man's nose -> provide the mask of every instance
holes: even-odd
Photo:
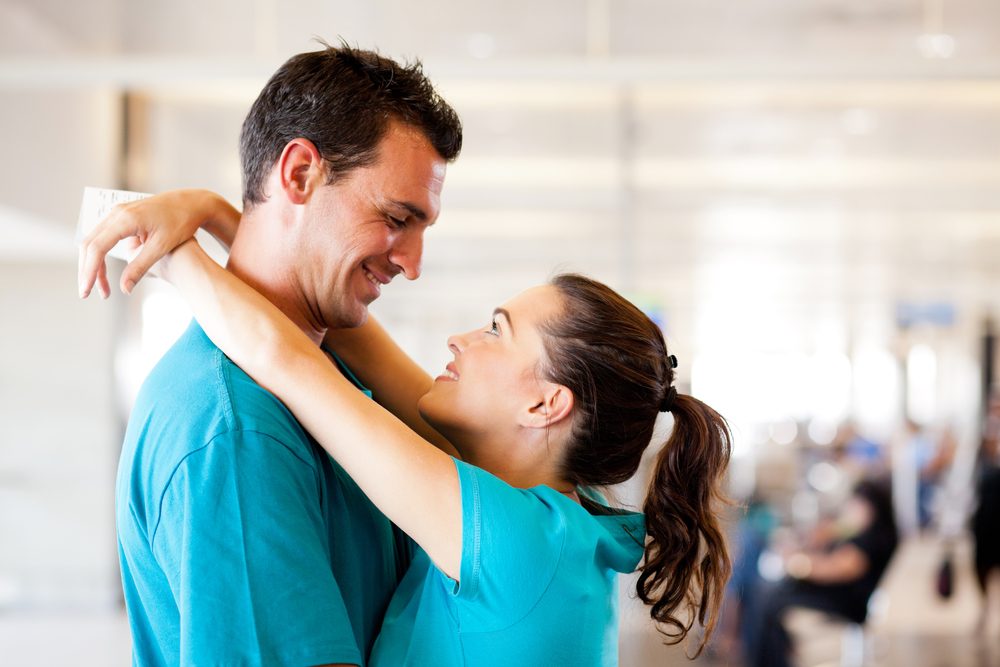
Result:
[[[423,230],[401,236],[393,247],[388,258],[403,274],[409,280],[415,280],[420,277],[422,270]]]

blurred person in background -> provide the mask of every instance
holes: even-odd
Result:
[[[365,664],[390,599],[410,561],[396,529],[338,465],[332,461],[279,400],[237,369],[194,322],[147,377],[131,414],[119,464],[116,494],[116,521],[122,579],[133,644],[133,662],[138,665],[219,664],[276,665]],[[378,54],[345,46],[292,56],[269,80],[244,121],[240,138],[244,213],[210,218],[205,226],[230,249],[228,275],[238,276],[284,315],[316,351],[329,330],[364,324],[368,306],[398,273],[415,280],[421,271],[423,233],[437,218],[446,164],[459,154],[463,134],[457,115],[436,93],[418,64],[404,66]],[[109,293],[104,257],[120,236],[137,235],[145,245],[122,275],[122,289],[128,293],[147,267],[174,245],[160,246],[161,235],[138,228],[128,209],[120,209],[109,223],[97,228],[81,246],[81,296],[87,297],[95,283],[106,298]],[[330,373],[354,379],[347,367],[324,355],[322,363]],[[424,425],[426,438],[442,439]],[[349,391],[363,397],[355,382]]]
[[[840,425],[831,446],[839,466],[846,472],[852,481],[852,485],[861,479],[880,476],[886,472],[886,459],[881,445],[860,432],[855,421],[848,420]]]
[[[980,480],[978,490],[978,506],[972,518],[972,527],[976,578],[982,595],[982,604],[977,627],[980,632],[985,633],[990,630],[991,617],[994,613],[1000,621],[1000,466],[993,465],[991,469],[984,471]]]
[[[932,455],[919,470],[918,496],[920,504],[920,513],[921,527],[926,528],[933,522],[940,522],[941,504],[943,500],[940,496],[947,474],[953,464],[958,446],[957,436],[953,427],[946,426],[933,442],[933,448]]]
[[[984,429],[984,435],[979,453],[979,464],[977,489],[978,505],[972,517],[971,526],[974,543],[974,564],[977,582],[981,593],[981,607],[977,627],[978,632],[985,634],[991,630],[991,618],[996,614],[996,623],[1000,623],[1000,397],[994,395],[989,403]]]
[[[956,446],[954,431],[946,428],[937,438],[929,429],[912,419],[905,419],[900,432],[895,439],[892,451],[893,497],[898,527],[905,534],[913,534],[929,527],[934,517],[936,496],[940,484],[954,457]]]
[[[784,557],[786,577],[775,584],[763,584],[757,596],[756,615],[747,651],[752,667],[784,667],[790,664],[790,655],[793,650],[790,637],[783,624],[783,617],[788,609],[800,607],[826,612],[851,622],[863,623],[867,615],[868,601],[887,567],[899,540],[889,490],[884,484],[866,480],[857,484],[838,517],[839,534],[824,545],[801,549],[785,549]]]
[[[733,541],[733,574],[727,586],[718,639],[713,645],[713,654],[722,659],[745,662],[746,656],[742,654],[750,643],[756,615],[757,593],[761,588],[761,576],[759,572],[759,561],[767,548],[777,524],[777,517],[771,504],[760,495],[754,494],[750,499],[735,528]]]

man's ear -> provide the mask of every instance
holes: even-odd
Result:
[[[574,404],[574,396],[565,386],[553,383],[543,382],[542,387],[542,393],[538,401],[523,412],[521,425],[530,428],[547,428],[562,422],[570,417]]]
[[[315,190],[326,182],[326,170],[321,154],[312,142],[303,138],[297,138],[288,142],[284,148],[277,164],[281,187],[287,199],[290,203],[299,205],[307,203]]]

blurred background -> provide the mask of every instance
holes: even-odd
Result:
[[[427,238],[424,276],[415,283],[396,282],[372,309],[420,363],[434,371],[447,361],[446,335],[478,326],[503,299],[564,269],[585,272],[620,289],[661,324],[680,363],[681,386],[723,412],[735,430],[730,522],[738,575],[728,595],[725,620],[700,665],[742,665],[754,609],[780,582],[790,553],[833,550],[851,535],[843,510],[855,481],[890,482],[898,543],[870,601],[863,625],[830,613],[796,619],[800,665],[1000,665],[1000,590],[994,585],[995,614],[985,616],[974,560],[984,547],[969,528],[995,459],[999,411],[989,420],[995,349],[993,322],[1000,308],[1000,6],[986,0],[576,0],[299,2],[212,0],[0,0],[0,547],[0,664],[129,664],[113,522],[113,486],[121,437],[132,398],[145,374],[185,326],[187,313],[167,288],[148,280],[133,298],[77,299],[74,232],[84,185],[154,192],[184,186],[209,187],[239,202],[238,132],[245,112],[268,76],[290,55],[339,38],[402,59],[417,57],[466,125],[464,154],[449,168],[440,221]],[[665,649],[624,583],[622,665],[686,664],[683,648]],[[642,476],[619,490],[623,503],[640,503]]]

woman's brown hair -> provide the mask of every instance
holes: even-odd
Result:
[[[731,566],[718,514],[725,499],[721,488],[731,449],[731,435],[726,421],[712,408],[692,396],[676,393],[673,357],[669,354],[661,331],[645,314],[606,285],[580,275],[563,273],[551,281],[563,299],[561,314],[544,326],[548,379],[569,388],[575,398],[573,430],[561,470],[568,481],[585,486],[603,486],[623,482],[634,475],[652,438],[656,419],[660,411],[670,411],[675,419],[671,435],[657,456],[644,506],[647,539],[637,584],[638,597],[651,608],[650,613],[671,645],[680,643],[697,621],[705,631],[695,656],[705,647],[716,624]]]

